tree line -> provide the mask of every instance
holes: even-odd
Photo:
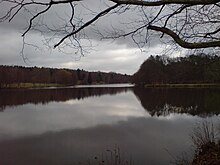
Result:
[[[166,56],[151,56],[141,65],[139,70],[133,75],[132,82],[138,85],[153,84],[191,84],[216,83],[220,83],[220,56],[214,55],[202,54],[197,55],[192,55],[184,57],[170,58]]]
[[[33,67],[13,66],[8,66],[0,65],[0,88],[3,87],[8,87],[12,84],[18,84],[18,86],[22,83],[31,83],[35,84],[39,83],[52,84],[73,85],[100,84],[124,83],[128,83],[130,78],[130,76],[125,74],[121,74],[112,72],[107,73],[105,72],[90,72],[83,70],[79,69],[75,70],[68,69],[46,68]]]

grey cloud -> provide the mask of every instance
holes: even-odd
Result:
[[[100,36],[93,30],[98,28],[103,35],[106,30],[111,31],[114,29],[127,30],[132,25],[124,23],[140,20],[142,19],[137,13],[138,11],[133,9],[120,14],[116,14],[114,13],[110,15],[105,16],[95,22],[92,26],[85,29],[86,34],[93,40],[100,41]],[[50,9],[46,14],[35,21],[35,22],[42,21],[43,24],[47,24],[51,28],[57,28],[66,23],[69,19],[68,15],[72,13],[69,5],[58,5],[60,6],[55,6]],[[98,0],[94,2],[94,0],[90,0],[88,1],[84,1],[76,6],[75,11],[75,19],[82,18],[82,21],[85,22],[93,18],[95,14],[104,9],[109,5],[113,4],[108,1],[102,1]],[[28,12],[20,11],[19,13],[10,23],[6,22],[2,22],[0,28],[5,28],[14,30],[18,30],[23,32],[27,29],[28,25],[28,20],[31,16]],[[117,44],[121,45],[125,44],[129,47],[138,47],[129,36],[125,39],[121,38],[117,40]],[[45,29],[45,26],[35,26],[39,29],[48,32],[43,35],[50,35],[49,31]],[[29,8],[33,12],[35,12],[36,8],[34,6]],[[151,46],[155,44],[157,45],[158,41],[154,42],[151,42]],[[8,4],[2,7],[8,9]],[[1,16],[4,11],[1,11]],[[41,10],[40,8],[37,10]]]
[[[36,50],[35,47],[27,46],[25,47],[24,54],[27,59],[26,64],[20,54],[22,46],[22,40],[20,37],[20,33],[16,32],[11,32],[10,30],[6,30],[0,29],[1,41],[0,47],[1,51],[0,56],[0,65],[15,65],[32,66],[55,67],[60,68],[64,67],[66,68],[75,69],[79,68],[91,71],[104,71],[109,72],[111,71],[123,73],[132,74],[137,71],[140,65],[149,55],[145,53],[141,53],[139,49],[131,48],[127,48],[126,44],[122,45],[115,43],[104,42],[100,43],[96,41],[92,41],[98,44],[94,48],[95,50],[90,52],[90,54],[86,54],[85,57],[81,57],[78,61],[77,58],[78,56],[75,55],[74,50],[68,54],[64,54],[60,52],[56,49],[49,50]],[[26,41],[37,45],[42,48],[41,38],[36,34],[31,34]]]
[[[89,34],[95,50],[89,51],[91,52],[78,60],[77,60],[80,55],[75,55],[75,50],[67,48],[65,51],[69,51],[69,54],[64,54],[57,49],[53,49],[47,50],[42,40],[46,39],[38,33],[33,31],[27,34],[26,38],[26,42],[37,45],[41,50],[37,50],[33,47],[29,46],[25,47],[24,55],[29,59],[25,63],[20,55],[20,53],[22,46],[22,39],[21,35],[27,25],[27,18],[26,13],[21,13],[10,23],[4,22],[0,23],[0,34],[1,38],[0,43],[0,47],[1,51],[0,56],[0,64],[11,65],[36,66],[51,67],[66,67],[71,69],[75,69],[79,68],[91,71],[104,71],[109,72],[111,71],[132,74],[137,71],[142,62],[151,54],[157,54],[161,53],[161,43],[156,39],[151,41],[150,46],[143,49],[147,52],[141,53],[141,52],[134,43],[131,38],[119,39],[113,42],[110,40],[100,40],[99,36],[93,31],[94,26],[85,29],[86,33]],[[132,10],[120,15],[116,14],[104,17],[104,18],[96,22],[96,27],[102,30],[112,26],[123,29],[124,27],[122,20],[126,22],[127,21],[135,19],[133,15],[134,15]],[[56,23],[61,23],[53,17],[58,12],[62,18],[70,11],[69,7],[62,5],[63,6],[53,8],[44,18],[45,22],[47,20],[49,25]],[[89,0],[87,6],[94,11],[101,10],[106,7],[105,1],[98,1],[98,6],[93,0]],[[76,9],[76,14],[77,16],[85,14],[85,20],[92,16],[87,14],[92,12],[86,9],[86,13],[80,13],[83,7],[85,12],[85,6],[78,5]],[[49,38],[51,34],[47,33],[45,37]],[[54,46],[52,42],[50,46]]]

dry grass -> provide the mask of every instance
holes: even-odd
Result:
[[[103,153],[99,155],[95,156],[92,158],[87,160],[87,162],[79,162],[79,165],[134,165],[134,162],[132,158],[131,158],[128,160],[124,158],[122,153],[121,152],[120,148],[117,146],[116,145],[114,149],[108,149]]]
[[[173,162],[174,165],[219,165],[220,163],[220,143],[219,139],[220,125],[216,128],[213,122],[206,120],[204,121],[199,123],[192,129],[192,133],[190,134],[190,138],[195,148],[194,153],[194,155],[190,156],[193,158],[189,159],[189,155],[185,154],[175,158]]]
[[[191,137],[191,139],[196,148],[202,148],[200,147],[209,143],[215,143],[217,139],[217,131],[214,127],[214,124],[213,123],[206,120],[207,121],[205,121],[200,124],[198,124],[194,129],[193,127],[193,131],[190,137]]]

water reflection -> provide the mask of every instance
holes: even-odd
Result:
[[[145,116],[146,112],[140,106],[132,93],[128,91],[117,95],[102,95],[102,97],[90,97],[83,100],[73,99],[61,102],[50,102],[47,104],[29,104],[21,105],[14,107],[7,107],[0,115],[0,140],[15,138],[25,136],[37,135],[51,131],[60,131],[68,129],[81,129],[95,126],[105,124],[113,124],[119,121],[126,121],[130,117],[138,117]]]
[[[95,156],[100,155],[108,149],[112,149],[116,144],[120,147],[123,157],[128,160],[132,157],[135,165],[149,164],[150,165],[169,165],[172,158],[170,154],[174,155],[179,155],[184,151],[189,152],[193,152],[190,147],[189,135],[192,127],[196,122],[202,119],[200,116],[206,116],[214,122],[218,121],[219,117],[220,107],[219,103],[220,93],[219,89],[155,89],[121,88],[72,88],[70,89],[8,90],[4,90],[0,91],[0,106],[3,110],[0,114],[0,164],[14,165],[41,164],[79,164],[78,162],[86,163],[87,159],[93,159]]]
[[[175,122],[175,124],[166,120],[161,121],[153,118],[147,120],[143,117],[138,118],[131,118],[127,121],[123,121],[110,125],[101,125],[93,127],[81,129],[73,129],[56,132],[50,132],[35,136],[26,137],[5,141],[0,143],[0,164],[6,164],[9,160],[8,155],[14,158],[10,160],[11,164],[20,164],[24,165],[29,164],[55,164],[76,164],[80,161],[86,163],[86,159],[91,159],[117,144],[119,145],[124,158],[128,160],[132,157],[136,165],[148,164],[153,165],[166,165],[170,164],[170,160],[172,159],[167,151],[173,154],[181,154],[182,151],[188,151],[190,144],[188,140],[189,126],[194,121],[187,119],[181,119]]]
[[[140,101],[142,106],[152,115],[150,116],[165,116],[169,115],[173,113],[187,113],[191,115],[197,115],[206,117],[207,116],[218,115],[220,112],[220,89],[215,89],[211,88],[207,89],[195,88],[149,88],[145,89],[141,88],[134,88],[134,93]]]
[[[108,94],[109,95],[115,95],[118,93],[125,92],[131,88],[127,87],[121,88],[115,87],[95,88],[91,88],[87,87],[89,88],[70,88],[40,89],[25,89],[5,90],[0,90],[0,111],[3,111],[6,107],[7,106],[14,106],[26,104],[28,103],[37,104],[41,103],[42,104],[46,104],[53,101],[59,102],[60,101],[66,101],[72,99],[80,100],[88,97],[92,97],[104,95]]]
[[[152,116],[166,116],[173,113],[187,113],[191,115],[198,115],[202,116],[213,115],[218,115],[220,111],[220,89],[215,89],[211,88],[207,89],[195,88],[146,88],[116,87],[107,87],[101,88],[97,87],[89,88],[91,87],[84,88],[80,87],[80,88],[49,89],[37,89],[27,90],[23,89],[17,90],[0,90],[0,111],[4,111],[7,106],[10,107],[27,104],[29,103],[34,104],[47,104],[50,102],[66,102],[71,104],[72,100],[81,100],[90,97],[95,97],[105,95],[114,95],[125,92],[129,91],[133,91],[136,96],[146,111]]]

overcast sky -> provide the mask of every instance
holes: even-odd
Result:
[[[67,68],[72,69],[76,69],[78,68],[90,71],[101,71],[110,72],[110,71],[122,73],[131,74],[135,73],[143,62],[145,60],[151,55],[162,54],[164,46],[161,45],[158,40],[152,41],[150,46],[146,47],[145,52],[141,52],[139,48],[130,40],[126,39],[122,39],[113,42],[109,40],[100,41],[95,37],[91,39],[93,46],[89,53],[85,53],[85,55],[81,57],[75,54],[75,50],[66,48],[64,54],[57,49],[52,49],[48,50],[42,43],[43,37],[38,33],[28,32],[26,40],[27,38],[28,43],[33,43],[39,46],[40,50],[32,46],[26,46],[24,51],[24,55],[28,60],[24,61],[20,53],[22,49],[22,32],[24,32],[25,24],[27,17],[23,14],[21,14],[16,17],[12,23],[8,23],[6,22],[0,23],[0,65],[19,65],[33,67],[31,66],[46,67]],[[104,27],[108,25],[109,19],[108,21],[98,22],[99,25]],[[61,7],[55,8],[58,14],[60,9],[60,11],[65,11],[62,5]],[[51,13],[46,16],[49,20],[53,18]],[[83,16],[85,9],[77,12]],[[127,14],[126,18],[131,18],[130,13],[125,13]],[[109,17],[110,21],[111,20],[120,18],[114,17]],[[93,7],[103,8],[98,5],[97,6],[93,4]],[[174,55],[179,55],[179,53],[174,53]]]

